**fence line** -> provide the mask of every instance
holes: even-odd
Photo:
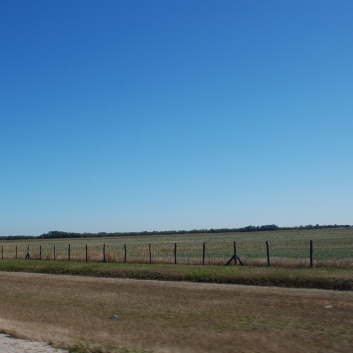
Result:
[[[119,247],[108,246],[104,243],[98,251],[92,246],[90,249],[87,243],[82,247],[84,250],[78,247],[78,243],[73,249],[70,242],[67,246],[67,256],[63,255],[63,249],[58,249],[54,243],[51,254],[50,245],[39,244],[39,255],[34,246],[27,245],[27,252],[25,257],[24,245],[21,247],[17,245],[13,248],[10,246],[1,245],[1,259],[26,259],[80,261],[87,261],[113,262],[117,263],[122,262],[126,263],[131,262],[147,263],[202,264],[200,265],[213,264],[224,265],[227,259],[226,266],[234,260],[234,265],[237,265],[237,260],[242,265],[266,265],[271,268],[271,261],[278,266],[282,266],[287,259],[292,266],[296,265],[296,261],[288,257],[279,256],[271,258],[269,241],[265,241],[263,256],[258,256],[253,258],[246,256],[244,247],[240,244],[240,252],[236,241],[233,242],[233,253],[229,250],[223,253],[222,257],[218,259],[210,255],[212,248],[208,247],[207,258],[206,253],[206,240],[198,245],[200,255],[186,256],[186,250],[190,250],[191,246],[184,248],[184,254],[182,244],[175,242],[170,244],[172,249],[168,249],[167,244],[163,243],[163,247],[158,248],[158,242],[152,248],[152,243],[144,244],[145,250],[141,244],[137,244],[138,256],[132,245],[123,244],[123,261],[119,255]],[[311,268],[314,267],[314,253],[313,240],[310,240],[307,249],[309,248],[309,255],[307,259]],[[298,258],[297,261],[303,265],[306,258]],[[160,250],[162,255],[158,257],[157,254]],[[192,243],[192,247],[195,248],[195,243]],[[76,249],[76,255],[72,252]],[[348,263],[353,259],[349,258]],[[353,267],[353,260],[350,265]],[[22,257],[20,251],[22,248]]]

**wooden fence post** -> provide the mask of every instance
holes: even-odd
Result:
[[[270,260],[270,256],[269,245],[268,241],[266,241],[266,245],[267,261],[268,267],[271,267]]]
[[[30,251],[30,247],[28,244],[27,249],[27,253],[25,259],[28,260],[26,259],[31,260]]]
[[[106,246],[107,245],[103,244],[103,262],[106,262]]]
[[[42,246],[40,243],[40,254],[39,255],[41,261],[42,259]]]
[[[177,264],[177,243],[175,243],[174,248],[174,264]]]
[[[203,242],[203,249],[202,260],[202,264],[205,265],[205,261],[206,247],[206,242]]]
[[[150,242],[149,245],[149,263],[152,264],[152,246]]]
[[[85,260],[87,263],[88,259],[88,246],[86,243],[85,248]]]
[[[313,268],[313,242],[314,241],[310,240],[310,267]]]
[[[16,244],[16,254],[15,258],[18,259],[18,248]]]
[[[126,264],[127,260],[127,247],[125,243],[124,245],[124,261]]]
[[[71,259],[71,247],[69,243],[68,248],[68,261],[72,260]]]
[[[2,253],[1,258],[3,259],[5,257],[3,256],[4,254],[3,244],[2,247]]]
[[[234,241],[233,246],[233,252],[234,256],[233,254],[234,258],[234,264],[237,265],[237,252],[236,241]]]

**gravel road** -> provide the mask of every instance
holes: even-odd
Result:
[[[18,339],[12,337],[4,334],[0,334],[0,352],[3,353],[68,353],[68,351],[60,349],[56,349],[43,342],[33,342],[28,340]]]

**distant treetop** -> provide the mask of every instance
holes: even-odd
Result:
[[[274,224],[269,225],[255,226],[250,225],[245,227],[239,228],[198,229],[188,230],[190,231],[183,230],[153,231],[129,232],[114,232],[108,233],[104,232],[92,233],[83,233],[59,231],[50,231],[39,236],[14,235],[8,236],[0,236],[0,240],[20,240],[27,239],[50,238],[77,238],[100,237],[134,236],[149,235],[158,235],[185,234],[208,233],[244,232],[258,232],[265,231],[288,230],[318,229],[327,228],[350,228],[350,225],[322,225],[316,224],[315,226],[311,225],[291,227],[280,227]]]

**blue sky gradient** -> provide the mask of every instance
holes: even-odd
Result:
[[[0,5],[0,162],[0,235],[38,235],[51,230],[98,232],[215,228],[270,224],[289,226],[312,224],[353,224],[353,20],[353,1],[272,1],[210,1],[206,0],[150,1],[47,1],[1,0]]]

